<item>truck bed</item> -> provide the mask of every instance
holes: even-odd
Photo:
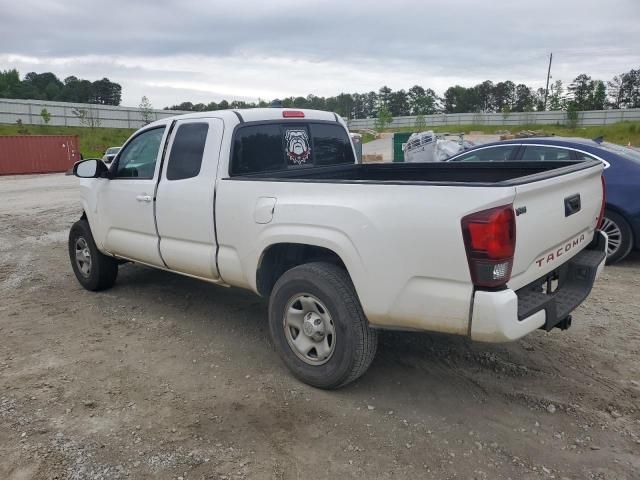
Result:
[[[388,183],[450,185],[499,186],[509,186],[538,181],[592,167],[599,162],[590,161],[544,162],[484,162],[395,163],[359,164],[336,165],[324,167],[296,168],[235,177],[233,179],[251,180],[340,183]]]

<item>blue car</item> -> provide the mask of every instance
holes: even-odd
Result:
[[[640,249],[640,151],[606,142],[600,138],[592,140],[577,138],[549,137],[534,137],[496,142],[480,145],[453,156],[446,161],[493,161],[577,161],[585,159],[596,159],[602,161],[605,166],[604,174],[606,189],[606,209],[602,228],[607,234],[609,238],[607,257],[607,263],[612,264],[623,259],[634,249]]]

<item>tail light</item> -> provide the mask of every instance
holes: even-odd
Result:
[[[601,207],[599,215],[596,226],[597,229],[600,229],[602,225],[604,218],[605,207],[606,199],[606,187],[604,175],[601,176],[602,192],[602,200]]]
[[[461,220],[464,241],[472,280],[475,285],[481,287],[497,287],[502,286],[508,282],[511,276],[516,240],[516,232],[515,217],[512,205],[507,205],[477,212],[466,216]]]
[[[284,110],[282,113],[283,118],[303,118],[305,117],[304,112],[300,111],[292,110]]]

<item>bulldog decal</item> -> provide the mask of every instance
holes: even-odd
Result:
[[[306,163],[310,156],[311,151],[309,139],[306,129],[288,129],[285,134],[285,150],[290,164],[298,165],[302,165]]]

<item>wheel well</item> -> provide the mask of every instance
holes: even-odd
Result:
[[[302,264],[320,261],[334,264],[347,270],[343,261],[336,253],[329,249],[313,245],[289,243],[273,244],[264,251],[256,274],[256,284],[259,294],[263,296],[269,296],[277,280],[287,271]]]

